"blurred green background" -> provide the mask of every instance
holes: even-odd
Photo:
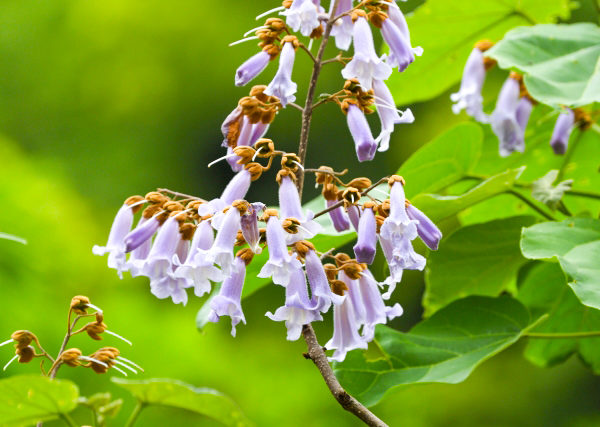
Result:
[[[146,278],[119,280],[115,272],[107,270],[105,258],[92,256],[91,246],[105,242],[113,215],[126,197],[164,187],[209,198],[216,197],[232,175],[224,162],[207,170],[207,163],[223,154],[219,124],[248,90],[232,85],[235,68],[256,50],[254,43],[226,47],[257,24],[253,17],[275,4],[268,0],[219,2],[134,0],[42,1],[0,1],[0,168],[2,209],[0,231],[27,238],[28,246],[0,239],[0,342],[17,328],[35,331],[48,351],[56,352],[64,334],[69,300],[82,293],[104,309],[107,326],[135,343],[132,348],[108,336],[101,344],[114,345],[147,370],[139,378],[168,377],[220,390],[233,398],[257,425],[360,425],[335,403],[313,365],[302,357],[304,342],[286,342],[284,324],[269,321],[263,314],[280,306],[284,297],[281,287],[269,286],[243,302],[248,326],[238,326],[238,338],[231,338],[228,318],[198,334],[193,320],[203,300],[192,298],[186,308],[152,296]],[[576,359],[550,370],[530,366],[522,357],[519,344],[479,368],[466,382],[458,385],[424,385],[395,391],[373,410],[391,425],[580,426],[599,425],[600,383]],[[307,163],[311,168],[324,164],[374,178],[393,172],[412,151],[466,116],[452,115],[448,94],[412,107],[417,121],[396,131],[389,151],[367,164],[358,164],[345,120],[333,104],[322,107],[313,121]],[[109,381],[109,376],[63,366],[58,376],[75,380],[85,395],[107,390],[126,402],[114,425],[122,425],[133,406],[133,399]],[[418,319],[423,277],[409,273],[396,294],[408,313],[394,325],[406,330]],[[295,151],[299,132],[299,112],[288,108],[280,114],[268,133],[280,149]],[[137,425],[217,425],[192,413],[151,407],[143,412]],[[269,173],[252,188],[248,199],[276,203],[274,173]],[[331,92],[340,85],[339,64],[327,65],[318,91]],[[294,73],[302,102],[311,63],[300,54]],[[485,87],[492,100],[505,74],[495,69]],[[100,345],[79,335],[71,343],[90,354]],[[38,371],[37,364],[14,365],[0,376]],[[330,339],[331,318],[315,327],[322,343]],[[571,19],[585,19],[593,10],[593,2],[583,2]],[[276,68],[272,65],[252,83],[268,83]],[[12,358],[10,347],[0,348],[0,361]],[[91,422],[84,410],[74,414],[82,424]],[[407,11],[421,2],[409,1]]]

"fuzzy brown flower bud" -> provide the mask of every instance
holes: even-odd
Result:
[[[86,311],[89,306],[90,302],[89,298],[85,296],[76,296],[72,298],[70,305],[70,309],[74,312],[79,315],[83,315],[87,314],[87,311]]]
[[[262,174],[263,170],[263,166],[256,162],[252,162],[245,165],[245,169],[249,172],[251,176],[251,180],[254,181],[258,180]]]
[[[64,350],[59,357],[59,360],[63,363],[69,365],[67,366],[76,367],[81,364],[79,359],[82,353],[79,349],[75,348]]]
[[[323,265],[324,270],[326,274],[327,278],[329,282],[336,280],[337,276],[337,268],[334,264],[328,263]]]
[[[335,279],[330,281],[330,285],[332,292],[336,294],[337,295],[343,296],[345,291],[349,290],[348,289],[347,285],[343,281]]]

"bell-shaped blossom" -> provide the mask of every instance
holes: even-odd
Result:
[[[342,76],[346,79],[356,78],[364,90],[367,91],[371,89],[373,79],[380,80],[385,80],[391,75],[392,69],[389,65],[382,61],[380,57],[376,54],[370,27],[366,19],[361,16],[355,21],[353,31],[354,55],[352,60],[346,65],[342,71]]]
[[[372,206],[368,206],[363,208],[363,211],[359,221],[357,242],[353,248],[356,258],[359,263],[364,263],[371,264],[375,258],[377,241],[377,229],[375,217]]]
[[[289,9],[282,12],[280,14],[286,16],[286,24],[291,27],[294,32],[300,31],[301,34],[308,37],[312,33],[314,29],[320,26],[319,17],[319,8],[310,0],[293,0],[293,2]]]
[[[403,312],[402,307],[397,303],[390,307],[386,306],[380,293],[378,283],[372,275],[370,271],[366,270],[362,272],[361,277],[358,281],[359,282],[360,294],[365,311],[364,324],[362,331],[362,336],[368,342],[374,338],[375,325],[379,324],[386,324],[388,320],[401,316]]]
[[[524,135],[533,107],[533,105],[531,101],[528,97],[521,97],[517,108],[516,115],[516,119],[521,129],[524,139]]]
[[[555,124],[550,142],[550,144],[555,154],[563,154],[566,152],[570,135],[574,126],[575,117],[573,111],[567,108],[566,110],[559,115]]]
[[[359,221],[361,213],[360,208],[356,205],[350,205],[347,209],[348,217],[353,226],[356,231],[358,231],[359,223]]]
[[[266,316],[275,321],[284,321],[287,329],[287,339],[291,341],[297,340],[300,336],[303,325],[322,320],[317,304],[310,300],[307,288],[306,277],[302,268],[295,268],[291,273],[289,283],[286,288],[286,296],[285,305],[278,308],[275,313],[267,312]]]
[[[353,138],[358,159],[361,162],[371,160],[374,158],[377,148],[377,144],[373,137],[368,123],[362,110],[355,104],[351,103],[349,106],[347,114],[347,124]]]
[[[381,124],[381,132],[375,141],[379,146],[378,151],[382,152],[388,150],[390,137],[394,130],[394,124],[413,123],[415,119],[410,109],[406,109],[402,114],[396,109],[395,102],[390,91],[385,83],[380,80],[373,80],[373,87],[377,111]]]
[[[266,67],[271,59],[270,55],[266,52],[261,50],[260,52],[254,55],[246,61],[236,70],[235,81],[235,86],[243,86],[260,74]]]
[[[296,100],[295,94],[297,90],[297,84],[292,81],[291,77],[293,69],[295,57],[295,50],[292,42],[285,42],[280,54],[278,71],[271,82],[267,87],[264,92],[266,95],[278,97],[283,107]]]
[[[360,336],[359,332],[360,324],[358,324],[356,319],[355,310],[353,306],[352,299],[347,296],[341,304],[333,307],[334,330],[333,337],[324,345],[328,349],[335,349],[334,354],[328,359],[341,362],[345,359],[347,352],[356,349],[367,349],[368,345],[366,340]],[[346,292],[349,294],[350,290]]]
[[[328,213],[335,229],[339,232],[345,231],[345,230],[349,229],[350,225],[348,218],[343,209],[344,208],[340,206],[329,211]],[[326,205],[328,208],[334,205],[339,201],[335,200],[326,200]]]
[[[211,290],[211,282],[221,282],[224,278],[223,272],[213,264],[212,259],[208,253],[214,242],[214,233],[209,221],[201,221],[197,227],[192,240],[189,253],[184,262],[178,266],[174,273],[175,277],[187,280],[188,286],[193,286],[195,295],[200,297]]]
[[[343,50],[347,50],[352,42],[353,24],[350,15],[346,15],[335,21],[333,25],[330,33],[335,39],[336,48]],[[331,10],[335,2],[331,2],[330,15],[335,16],[345,13],[352,9],[352,0],[339,0],[335,13]]]
[[[386,62],[390,67],[398,67],[398,71],[402,72],[416,59],[409,41],[402,32],[391,19],[385,19],[382,24],[381,31],[384,40],[390,48],[390,54]]]
[[[231,206],[224,216],[220,227],[215,238],[214,242],[207,255],[209,261],[214,263],[221,267],[223,272],[227,277],[231,272],[232,264],[234,259],[233,252],[235,242],[237,237],[237,233],[240,228],[241,217],[240,212],[237,208]]]
[[[262,250],[259,245],[260,237],[258,222],[258,214],[264,210],[266,206],[263,203],[257,202],[251,204],[250,208],[241,217],[241,230],[243,236],[253,253],[260,254]]]
[[[224,147],[229,147],[236,146],[244,125],[244,116],[242,112],[242,109],[239,105],[226,117],[221,126],[221,131],[224,138],[222,145]]]
[[[404,15],[399,8],[395,2],[389,2],[388,14],[389,18],[401,32],[407,42],[409,46],[412,46],[410,33],[408,25]],[[421,56],[423,53],[423,48],[419,46],[415,47],[411,47],[412,53],[417,56]]]
[[[142,216],[139,221],[135,229],[130,232],[125,238],[126,250],[130,247],[130,256],[127,262],[128,269],[132,277],[136,277],[142,275],[141,270],[152,247],[152,236],[157,231],[160,224],[158,220],[154,217],[148,218]],[[135,232],[137,233],[132,237],[129,237]]]
[[[284,175],[281,179],[278,195],[279,199],[280,214],[282,218],[294,218],[298,220],[300,224],[296,233],[286,233],[286,243],[289,244],[299,241],[313,238],[317,233],[321,231],[321,227],[317,222],[313,220],[314,213],[309,210],[304,214],[296,186],[290,176]]]
[[[433,250],[437,250],[442,236],[442,234],[438,227],[421,211],[411,204],[409,204],[406,209],[407,214],[410,219],[418,221],[417,224],[417,231],[419,236],[426,246]]]
[[[490,118],[483,110],[483,98],[481,93],[486,74],[483,53],[479,48],[475,47],[471,52],[464,67],[461,83],[459,91],[450,95],[451,100],[455,103],[452,107],[452,111],[457,115],[464,109],[468,115],[472,117],[480,123],[488,123]]]
[[[131,205],[125,203],[118,211],[113,221],[106,246],[101,246],[95,245],[92,249],[93,254],[102,256],[108,253],[108,267],[116,269],[120,278],[122,278],[122,272],[127,270],[126,255],[126,246],[124,239],[131,229],[133,224],[134,215]]]
[[[499,139],[499,150],[500,156],[505,157],[516,151],[523,152],[525,147],[524,142],[524,133],[517,120],[516,114],[520,99],[520,93],[519,82],[513,78],[509,77],[503,85],[499,94],[495,109],[490,118],[491,125],[493,131]]]
[[[291,256],[288,251],[285,238],[285,232],[279,219],[275,216],[270,216],[267,222],[266,233],[267,242],[269,253],[269,259],[263,266],[257,277],[263,278],[272,277],[273,282],[283,286],[287,286],[293,271],[299,269],[301,265],[300,261],[295,257]]]
[[[181,235],[179,231],[179,224],[174,217],[169,217],[161,227],[158,232],[151,249],[141,270],[142,274],[150,278],[150,282],[151,292],[160,299],[171,297],[175,303],[181,302],[185,304],[187,301],[187,295],[185,291],[186,284],[185,280],[181,280],[173,277],[173,260],[177,255],[176,253],[181,239]]]
[[[219,198],[214,199],[207,203],[202,203],[198,208],[198,212],[200,216],[216,214],[212,222],[214,227],[219,230],[223,215],[219,212],[223,210],[236,200],[244,199],[251,184],[251,175],[249,171],[245,169],[241,169],[229,182]]]
[[[317,310],[324,313],[328,311],[332,303],[335,304],[341,304],[345,297],[333,293],[329,285],[325,271],[321,261],[319,257],[314,250],[309,250],[305,257],[305,265],[306,275],[310,285],[311,295],[311,299],[315,304]]]
[[[239,106],[230,113],[221,126],[221,130],[224,137],[222,146],[228,148],[226,159],[234,172],[238,172],[243,169],[243,165],[237,163],[241,158],[233,153],[233,147],[240,146],[252,146],[259,138],[263,137],[270,125],[259,122],[253,125],[247,116],[243,115]]]
[[[246,271],[246,263],[240,257],[236,257],[233,262],[231,275],[224,280],[218,294],[210,302],[211,312],[208,318],[209,322],[218,322],[221,316],[230,316],[232,327],[231,332],[232,336],[236,337],[236,325],[241,321],[246,324],[245,317],[241,305],[241,295],[244,283]]]
[[[244,165],[237,163],[241,158],[235,154],[232,147],[227,147],[226,160],[230,167],[233,172],[237,172],[241,171],[244,167]]]
[[[397,284],[401,282],[404,269],[400,262],[400,257],[394,255],[394,248],[392,240],[387,239],[379,235],[378,238],[381,248],[388,265],[389,272],[389,276],[384,280],[383,284],[388,286],[387,291],[381,296],[385,299],[389,299],[395,289]]]

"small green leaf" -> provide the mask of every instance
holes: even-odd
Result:
[[[559,222],[544,222],[524,229],[522,233],[521,244],[521,249],[524,256],[531,259],[548,259],[557,256],[561,256],[565,255],[574,248],[579,245],[598,240],[600,240],[600,221],[594,219],[582,218],[573,218]]]
[[[252,425],[239,408],[230,398],[215,390],[207,388],[198,388],[175,380],[167,379],[130,380],[114,377],[110,379],[118,385],[126,389],[145,405],[153,405],[166,406],[188,410],[214,419],[228,426],[246,426]]]
[[[417,194],[437,192],[461,179],[468,173],[479,158],[483,136],[480,125],[471,123],[463,123],[445,132],[416,151],[399,169],[398,174],[404,177],[407,181],[406,192],[408,197],[412,197]]]
[[[55,419],[72,411],[77,405],[79,393],[78,387],[69,380],[51,380],[47,377],[30,375],[20,375],[0,380],[0,419],[3,427],[32,425],[40,421],[45,421]]]
[[[522,227],[532,225],[535,221],[534,217],[522,216],[498,220],[464,227],[442,240],[438,251],[431,251],[428,261],[425,278],[426,288],[423,300],[426,316],[430,315],[454,300],[471,295],[496,296],[505,290],[516,294],[516,274],[521,265],[526,261],[520,253],[519,240]]]
[[[518,299],[529,308],[533,315],[537,316],[547,313],[549,317],[529,332],[535,333],[563,333],[600,331],[600,311],[582,304],[567,285],[565,275],[557,264],[549,263],[540,263],[531,268],[520,285]],[[534,364],[546,367],[555,365],[563,362],[576,352],[595,373],[600,373],[600,338],[556,339],[537,339],[529,339],[524,355]]]
[[[573,280],[568,283],[582,303],[593,308],[600,309],[600,240],[577,246],[563,256],[559,257],[559,261],[562,268]]]
[[[465,62],[475,43],[482,39],[498,40],[509,30],[516,26],[534,23],[551,22],[558,16],[565,18],[569,16],[569,2],[565,0],[488,0],[484,1],[472,0],[451,1],[445,0],[429,0],[411,15],[407,19],[413,45],[424,47],[423,56],[419,57],[403,73],[394,73],[388,82],[397,104],[402,105],[429,99],[442,93],[460,80]]]
[[[432,382],[457,383],[466,379],[475,368],[484,361],[515,342],[529,323],[529,314],[523,305],[514,299],[507,297],[494,298],[473,296],[452,303],[417,325],[408,333],[402,333],[384,326],[378,326],[376,330],[376,340],[383,354],[382,358],[369,361],[365,359],[364,352],[356,351],[350,352],[344,362],[334,364],[335,374],[347,391],[368,406],[378,403],[388,390],[401,385]]]
[[[524,169],[524,167],[516,169],[512,169],[491,177],[465,193],[457,196],[444,196],[429,194],[422,194],[416,197],[411,200],[414,205],[424,212],[435,222],[437,222],[454,215],[469,207],[502,193],[512,188],[515,181]]]
[[[579,23],[575,24],[539,25],[531,27],[519,27],[508,32],[504,38],[488,51],[486,55],[496,59],[501,68],[516,68],[525,74],[524,82],[532,97],[538,101],[550,105],[580,106],[600,101],[600,69],[598,65],[600,60],[600,29],[597,25],[589,23]]]

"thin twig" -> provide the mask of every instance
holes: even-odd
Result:
[[[530,200],[526,197],[517,191],[513,190],[507,190],[505,193],[512,195],[520,199],[521,200],[534,210],[547,219],[551,221],[556,221],[556,218],[555,218],[551,215],[536,205]]]
[[[173,195],[173,196],[185,198],[190,199],[197,200],[205,202],[205,200],[196,196],[194,196],[183,193],[178,192],[164,188],[159,188],[158,187],[157,192],[165,192]]]
[[[302,112],[304,112],[304,108],[299,105],[295,103],[291,102],[290,102],[286,105],[288,105]]]
[[[313,62],[313,63],[317,63],[317,59],[308,48],[304,44],[300,43],[299,46],[299,47],[307,53]]]

